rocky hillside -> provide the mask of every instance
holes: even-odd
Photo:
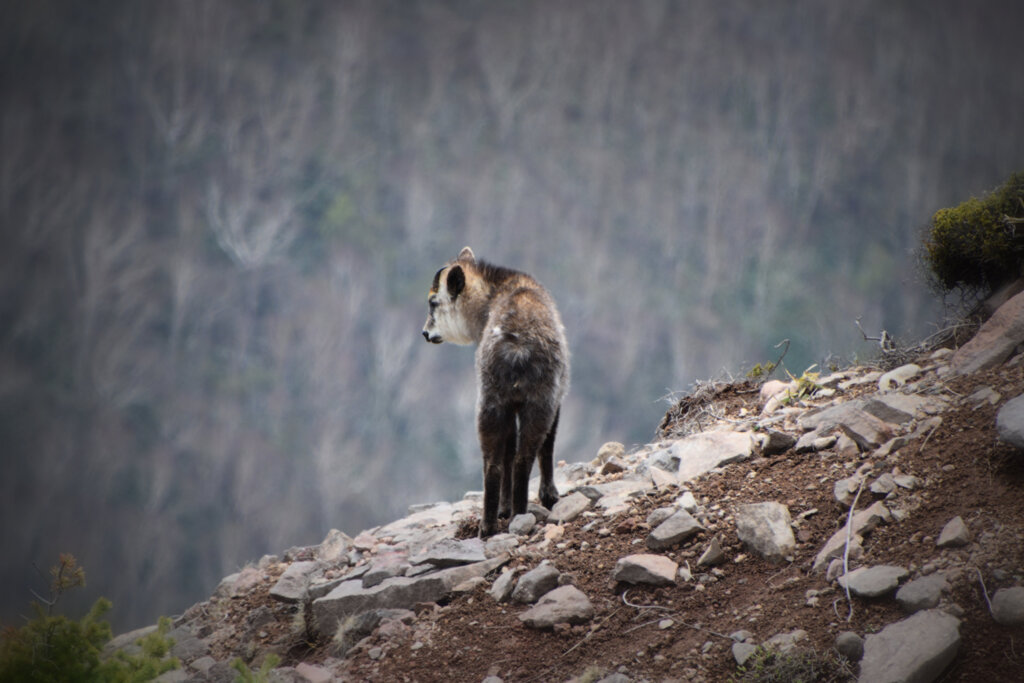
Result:
[[[852,367],[826,376],[806,373],[795,381],[708,383],[678,402],[666,416],[657,441],[627,454],[620,444],[606,444],[591,462],[558,465],[559,502],[551,512],[537,506],[510,522],[508,532],[483,541],[475,537],[481,494],[471,492],[458,502],[412,506],[407,517],[354,537],[333,530],[319,546],[289,549],[225,578],[211,598],[188,609],[174,621],[175,652],[183,667],[162,677],[168,681],[231,681],[238,674],[229,664],[240,657],[255,672],[272,652],[281,662],[267,677],[282,681],[637,681],[812,680],[1019,681],[1024,667],[1024,403],[1024,294],[1011,299],[960,349],[924,349],[893,368]],[[123,647],[141,634],[118,638]]]

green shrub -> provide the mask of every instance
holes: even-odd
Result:
[[[61,555],[58,565],[51,569],[50,597],[31,604],[36,617],[20,628],[6,627],[0,635],[0,683],[30,682],[93,683],[134,683],[151,680],[162,673],[178,666],[177,660],[166,657],[173,642],[165,636],[171,625],[168,619],[162,619],[157,631],[138,642],[143,651],[135,656],[119,652],[105,660],[101,658],[102,647],[112,638],[110,624],[100,618],[112,607],[106,598],[99,598],[85,617],[78,621],[53,613],[53,609],[66,590],[84,585],[86,575],[72,555]]]
[[[972,198],[956,207],[939,210],[934,214],[923,244],[925,261],[932,272],[939,287],[946,291],[961,288],[968,290],[990,290],[1019,276],[1024,259],[1024,173],[1015,173],[1003,185],[983,198]]]

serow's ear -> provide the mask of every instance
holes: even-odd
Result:
[[[465,246],[461,251],[457,259],[458,261],[462,261],[470,263],[475,263],[475,256],[473,252],[469,246]]]
[[[453,301],[462,292],[465,287],[465,275],[461,266],[456,265],[449,269],[446,281],[446,287],[449,295]]]

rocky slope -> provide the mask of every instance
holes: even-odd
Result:
[[[414,506],[407,517],[351,538],[335,530],[318,546],[292,549],[225,578],[211,598],[190,608],[175,621],[176,653],[184,665],[163,680],[226,681],[236,677],[228,662],[240,657],[255,670],[271,652],[282,659],[269,678],[284,681],[717,681],[771,673],[786,681],[782,667],[816,667],[810,680],[1018,681],[1024,671],[1024,411],[1016,397],[1024,395],[1023,300],[1012,298],[963,348],[929,350],[888,372],[862,366],[791,382],[707,383],[672,407],[661,426],[658,441],[627,454],[619,444],[607,444],[593,461],[557,467],[561,500],[550,513],[539,506],[510,521],[510,532],[481,541],[475,537],[480,494],[470,493],[460,502]],[[118,639],[121,647],[139,637],[134,632]]]

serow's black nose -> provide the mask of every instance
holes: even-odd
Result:
[[[422,333],[423,336],[425,340],[430,341],[429,333],[425,330]]]

